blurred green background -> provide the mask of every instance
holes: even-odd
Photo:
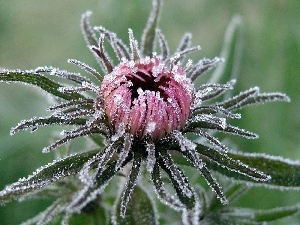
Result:
[[[193,32],[193,45],[201,44],[202,50],[193,59],[218,56],[220,53],[226,28],[233,15],[240,14],[243,19],[242,39],[243,51],[237,86],[240,91],[258,85],[263,92],[278,91],[287,93],[292,99],[291,103],[275,103],[243,110],[243,118],[237,124],[260,135],[259,140],[247,140],[240,138],[233,138],[237,147],[246,152],[260,152],[300,160],[300,117],[299,113],[300,105],[299,87],[300,83],[300,0],[184,0],[165,0],[160,22],[160,27],[166,36],[172,52],[175,50],[184,32],[189,31]],[[136,37],[140,37],[151,7],[151,1],[121,0],[88,0],[84,1],[64,0],[45,0],[41,1],[33,0],[0,0],[0,67],[11,69],[29,69],[44,65],[53,66],[75,71],[75,67],[65,62],[69,58],[75,58],[98,68],[83,40],[79,24],[81,16],[86,10],[93,10],[93,15],[91,20],[93,25],[102,25],[116,33],[127,43],[127,28],[132,28]],[[37,168],[53,159],[53,154],[42,154],[41,149],[49,143],[54,132],[61,129],[40,129],[37,133],[22,132],[13,136],[9,135],[10,128],[23,119],[39,116],[47,115],[45,109],[50,103],[47,95],[29,87],[18,84],[9,85],[0,83],[0,189],[21,177],[29,175]],[[253,188],[237,205],[261,209],[284,205],[290,205],[300,201],[299,192],[267,190],[260,188]],[[12,202],[0,208],[0,224],[17,224],[33,216],[46,207],[49,202],[40,200],[21,202]],[[300,224],[300,218],[291,220],[286,224]]]

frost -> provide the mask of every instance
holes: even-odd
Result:
[[[115,94],[117,95],[114,95],[113,101],[114,99],[114,104],[118,104],[122,103],[122,96],[119,94]]]
[[[157,194],[160,201],[165,204],[171,207],[175,210],[178,211],[184,209],[185,207],[176,196],[170,195],[164,187],[164,183],[163,185],[161,174],[158,165],[156,164],[153,169],[151,179],[153,183],[155,190],[156,194]]]
[[[213,136],[206,132],[198,128],[197,128],[193,131],[198,135],[199,135],[203,137],[216,147],[221,150],[225,152],[226,153],[228,149],[227,148],[223,143]]]
[[[125,134],[125,125],[122,123],[120,123],[117,130],[115,134],[111,136],[111,141],[114,142],[116,141]]]
[[[18,181],[8,186],[0,192],[0,197],[1,201],[5,201],[7,199],[14,198],[29,192],[35,190],[39,189],[56,181],[64,177],[72,175],[77,173],[81,168],[83,163],[89,159],[87,158],[92,157],[92,155],[96,153],[91,151],[91,152],[80,153],[71,155],[66,157],[59,160],[55,160],[42,167],[37,170],[31,175],[26,178],[22,178]]]
[[[77,99],[63,102],[59,104],[54,105],[48,108],[47,110],[55,110],[67,108],[72,107],[78,107],[89,106],[89,107],[93,105],[94,104],[94,100],[93,99],[85,98],[79,98],[81,99]]]
[[[103,78],[95,69],[84,63],[74,59],[69,59],[68,62],[73,64],[76,65],[90,74],[94,76],[99,80],[102,81],[103,79]]]
[[[213,125],[215,125],[221,128],[222,129],[226,129],[227,125],[226,120],[225,118],[222,118],[207,114],[200,114],[198,115],[197,115],[188,120],[187,123],[186,127],[190,127],[194,125],[193,124],[203,121],[203,122],[207,122]]]
[[[242,103],[253,96],[255,96],[259,93],[259,89],[258,87],[254,87],[240,93],[239,95],[235,96],[232,98],[228,100],[218,104],[217,105],[222,107],[226,109],[232,110],[241,107]]]
[[[154,166],[156,162],[155,149],[155,145],[150,139],[148,142],[147,140],[146,146],[146,150],[148,154],[147,159],[147,167],[146,165],[147,171],[151,173],[153,170]]]
[[[113,142],[112,144],[107,147],[106,148],[100,158],[99,158],[97,167],[95,176],[96,180],[99,176],[101,176],[107,164],[111,158],[114,153],[116,152],[118,143],[117,142]]]
[[[59,146],[64,144],[75,138],[85,136],[90,134],[93,133],[93,127],[86,126],[84,125],[85,126],[80,126],[77,128],[73,130],[66,132],[65,133],[66,136],[63,138],[53,143],[49,146],[44,148],[43,151],[43,153],[46,153],[51,151]]]
[[[142,88],[139,87],[137,90],[138,95],[140,96],[144,95],[144,90],[143,92]]]
[[[193,193],[191,190],[186,178],[183,173],[176,165],[168,153],[166,153],[163,155],[160,153],[159,153],[163,160],[163,162],[165,166],[165,168],[164,168],[169,175],[171,179],[175,182],[176,182],[176,187],[174,184],[174,188],[178,188],[182,194],[188,198],[192,198],[193,197]]]
[[[192,38],[192,34],[190,33],[185,33],[183,36],[177,49],[175,52],[181,52],[185,50],[190,47]]]
[[[190,59],[189,58],[184,68],[183,67],[183,71],[188,72],[191,67],[192,67],[193,63],[194,62]]]
[[[86,206],[91,202],[97,199],[99,196],[103,191],[107,184],[105,186],[105,184],[101,186],[101,187],[93,189],[88,186],[84,186],[83,189],[76,193],[76,194],[72,200],[72,202],[66,207],[65,211],[71,214],[74,213],[81,213],[82,209]]]
[[[133,32],[130,28],[128,31],[129,35],[130,47],[132,53],[131,58],[131,60],[136,61],[140,59],[140,55],[139,51],[138,44],[137,40],[134,37]]]
[[[94,31],[95,30],[101,33],[99,34],[104,34],[106,38],[110,43],[112,47],[117,54],[119,58],[122,62],[123,59],[130,60],[129,51],[127,47],[123,42],[121,39],[117,38],[117,35],[114,33],[105,29],[104,27],[100,26],[98,27],[94,27]]]
[[[100,91],[100,87],[93,84],[94,83],[88,82],[82,82],[82,86],[83,88],[87,88],[87,89],[92,91],[98,94]]]
[[[185,208],[185,209],[182,210],[182,224],[185,225],[200,225],[199,218],[200,218],[201,208],[198,197],[196,199],[194,208],[190,209]]]
[[[137,180],[140,174],[140,172],[141,158],[137,157],[136,156],[132,163],[132,167],[127,181],[125,185],[125,191],[123,192],[121,204],[120,209],[120,214],[123,219],[125,217],[126,209],[128,203],[131,196],[133,190],[137,183]]]
[[[90,17],[92,13],[91,11],[88,11],[82,15],[81,22],[81,26],[83,35],[86,42],[89,46],[98,44],[97,43],[97,39],[98,40],[90,24],[89,17]]]
[[[256,95],[258,96],[252,96],[250,97],[246,100],[241,103],[238,107],[241,108],[247,106],[261,104],[269,102],[279,101],[290,102],[290,98],[285,94],[277,92],[273,92],[275,93],[260,93]]]
[[[156,34],[157,34],[161,50],[162,60],[164,61],[168,58],[169,58],[170,53],[168,45],[166,40],[164,36],[160,30],[156,30]]]
[[[133,136],[130,134],[125,134],[124,140],[123,143],[123,147],[119,154],[115,169],[116,170],[118,170],[122,165],[125,161],[128,155],[130,150],[131,150],[132,140],[133,142]]]
[[[112,61],[109,57],[107,53],[104,48],[104,34],[100,34],[99,42],[98,43],[98,47],[95,45],[89,46],[90,49],[94,54],[97,61],[103,70],[105,74],[111,73],[112,72],[114,67],[112,63]]]
[[[173,130],[172,135],[178,142],[182,152],[183,152],[190,149],[195,149],[196,147],[196,145],[191,141],[183,136],[181,132],[177,131],[174,131]]]
[[[225,168],[230,171],[232,171],[249,177],[254,180],[259,181],[266,181],[270,179],[271,177],[260,171],[256,169],[251,167],[248,165],[243,163],[242,161],[233,159],[223,152],[214,149],[199,145],[198,147],[198,151],[201,151],[201,155],[203,155],[211,159],[211,160],[219,165],[221,170]]]
[[[190,73],[190,78],[193,82],[194,81],[201,75],[205,72],[209,70],[214,67],[221,62],[223,62],[223,59],[216,57],[215,58],[211,60],[212,59],[207,59],[205,58],[201,60],[196,64],[195,65],[193,69]]]
[[[88,82],[90,82],[89,79],[88,79],[80,74],[81,73],[74,73],[64,70],[60,70],[59,68],[49,67],[39,67],[39,70],[36,69],[36,72],[46,72],[50,74],[48,75],[56,76],[67,79],[71,80],[77,83]]]
[[[92,187],[94,185],[94,181],[92,176],[90,176],[89,171],[91,171],[92,167],[99,161],[102,154],[100,153],[98,153],[98,154],[94,156],[85,163],[82,168],[79,172],[78,177],[79,178],[81,182],[90,187]]]
[[[201,48],[200,46],[197,46],[193,47],[187,48],[181,51],[175,53],[174,56],[170,58],[170,61],[173,63],[171,64],[175,64],[179,61],[187,54],[194,51],[198,51],[202,49]]]
[[[155,130],[156,126],[156,122],[149,122],[147,125],[146,129],[146,133],[148,134],[152,134]]]
[[[87,87],[70,87],[62,86],[64,87],[59,87],[57,90],[63,93],[72,93],[85,92],[89,90]]]

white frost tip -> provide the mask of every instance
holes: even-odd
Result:
[[[156,125],[156,123],[154,122],[150,122],[147,124],[146,131],[148,134],[152,134],[154,132]]]
[[[92,11],[89,10],[87,11],[83,14],[83,16],[90,17],[92,15]]]

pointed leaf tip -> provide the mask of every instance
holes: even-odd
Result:
[[[155,36],[156,36],[156,29],[159,18],[160,11],[162,4],[162,0],[153,0],[152,3],[152,10],[148,19],[148,21],[143,33],[141,43],[141,52],[143,56],[151,56],[152,52],[153,52]]]
[[[24,195],[32,191],[40,189],[46,185],[49,185],[54,182],[64,177],[72,175],[78,173],[82,167],[84,163],[99,151],[98,149],[92,151],[80,153],[68,156],[65,158],[58,160],[56,160],[50,163],[49,164],[38,169],[31,175],[26,178],[23,178],[16,182],[6,187],[4,190],[0,191],[0,203],[2,202],[4,203],[13,199]]]

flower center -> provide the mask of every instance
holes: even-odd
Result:
[[[158,57],[153,57],[135,62],[131,61],[125,61],[120,63],[111,73],[104,77],[101,87],[100,97],[103,101],[105,111],[112,128],[117,132],[124,131],[129,132],[137,138],[142,139],[147,136],[151,137],[153,141],[156,141],[175,129],[181,129],[184,125],[189,115],[194,92],[194,88],[192,83],[185,75],[181,67],[173,65],[171,69],[167,68]]]
[[[132,91],[132,101],[137,98],[138,98],[139,94],[138,90],[142,90],[146,91],[146,90],[155,92],[159,92],[161,97],[165,100],[167,100],[167,94],[163,91],[162,87],[167,88],[169,87],[170,77],[166,76],[161,77],[159,80],[155,81],[154,77],[151,70],[149,71],[142,71],[144,72],[139,71],[129,76],[126,76],[129,82],[132,82],[132,86],[128,88]]]

